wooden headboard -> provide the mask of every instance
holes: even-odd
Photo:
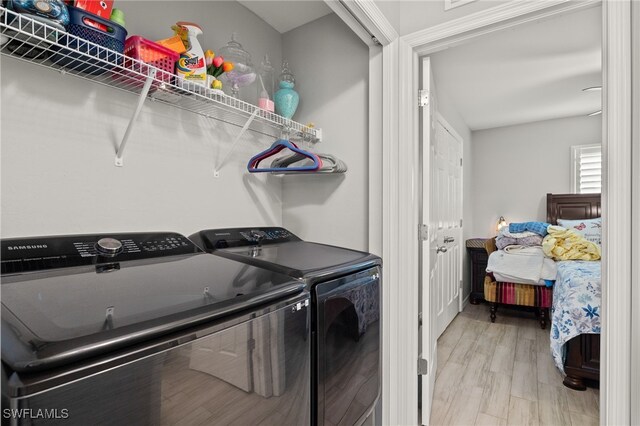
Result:
[[[601,194],[549,194],[547,196],[547,222],[554,225],[557,224],[557,219],[587,219],[601,217]]]

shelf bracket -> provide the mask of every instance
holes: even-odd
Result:
[[[136,108],[131,118],[122,140],[118,148],[115,160],[115,165],[119,167],[123,167],[123,153],[136,121],[141,111],[142,107],[151,87],[151,85],[155,77],[156,72],[156,68],[150,68],[150,72],[146,79],[138,100]]]
[[[225,164],[228,159],[235,149],[238,143],[253,121],[259,112],[257,107],[242,128],[236,137],[231,147],[226,154],[214,169],[214,177],[220,177],[220,171]]]

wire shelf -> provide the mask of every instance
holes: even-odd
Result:
[[[89,41],[80,38],[47,24],[4,8],[0,6],[0,53],[4,55],[127,92],[138,95],[143,94],[146,80],[151,80],[147,98],[207,117],[240,127],[244,127],[248,120],[252,118],[248,130],[276,138],[283,137],[315,143],[321,140],[321,130],[285,118],[277,114],[260,109],[256,106],[224,94],[222,91],[210,89],[198,84],[180,79],[175,75]]]

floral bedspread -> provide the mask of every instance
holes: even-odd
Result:
[[[557,262],[558,272],[553,292],[552,321],[550,336],[552,354],[557,367],[564,373],[565,343],[571,339],[581,334],[601,334],[601,261],[577,261],[573,260]]]

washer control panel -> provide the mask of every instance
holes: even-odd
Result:
[[[290,232],[282,227],[256,227],[254,228],[234,228],[205,230],[191,236],[190,238],[207,250],[211,250],[239,247],[275,244],[302,240]]]
[[[240,236],[246,241],[250,243],[271,242],[281,242],[288,241],[292,234],[285,229],[281,228],[257,228],[241,231],[239,231]]]
[[[166,256],[189,254],[201,252],[196,246],[183,235],[175,233],[126,233],[124,234],[109,234],[39,237],[33,237],[22,239],[10,239],[2,240],[2,273],[34,271],[103,263],[156,258]]]

